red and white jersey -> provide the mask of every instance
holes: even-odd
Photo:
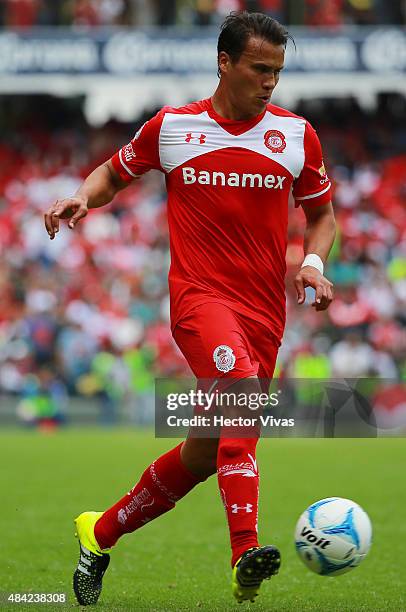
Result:
[[[271,104],[261,115],[246,121],[235,121],[222,118],[214,111],[211,100],[207,99],[178,109],[165,107],[139,130],[131,141],[113,156],[112,163],[123,180],[129,181],[151,169],[160,169],[165,175],[168,194],[168,217],[170,236],[171,262],[169,277],[172,328],[197,305],[209,302],[219,302],[266,325],[280,341],[285,323],[285,284],[288,211],[288,199],[291,189],[297,205],[318,206],[330,202],[330,183],[324,168],[319,140],[312,126],[304,119]]]

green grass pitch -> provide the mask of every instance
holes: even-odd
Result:
[[[279,611],[406,611],[406,493],[405,489],[406,439],[304,440],[266,440],[260,442],[258,455],[261,473],[260,524],[261,543],[275,543],[283,553],[280,575],[263,584],[256,604],[234,604],[230,591],[229,544],[224,513],[214,478],[199,486],[171,512],[121,540],[113,553],[98,608],[102,612],[114,610],[143,610],[147,611],[192,610],[221,611],[228,610]],[[2,595],[1,610],[60,610],[77,607],[71,588],[71,577],[77,558],[77,543],[73,536],[73,518],[83,510],[100,510],[109,506],[132,486],[143,469],[157,456],[175,444],[176,440],[155,440],[151,431],[127,430],[83,430],[68,430],[46,435],[33,432],[2,432],[0,436],[1,506],[1,526],[0,588]],[[369,514],[374,528],[374,543],[369,555],[362,565],[349,574],[334,578],[315,576],[302,565],[293,548],[293,530],[297,518],[309,503],[321,498],[335,495],[355,499]],[[4,594],[11,592],[68,592],[68,605],[6,604]]]

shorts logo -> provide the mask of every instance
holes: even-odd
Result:
[[[215,363],[218,370],[222,372],[228,372],[232,370],[235,364],[236,359],[232,349],[226,345],[220,345],[215,348],[213,355],[213,360]]]
[[[277,130],[268,130],[264,135],[264,145],[274,153],[282,153],[286,147],[286,142],[285,137],[283,133]]]

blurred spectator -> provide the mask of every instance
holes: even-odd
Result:
[[[101,19],[102,14],[96,4],[93,0],[77,0],[73,3],[72,16],[72,21],[73,25],[80,25],[91,26],[100,25],[103,23]]]
[[[176,24],[177,4],[176,0],[167,0],[163,2],[162,0],[153,0],[154,11],[155,15],[155,20],[156,25],[163,26],[168,26]]]
[[[76,382],[83,375],[87,374],[91,368],[92,361],[97,352],[98,346],[96,340],[89,335],[82,327],[79,323],[72,322],[70,325],[66,322],[58,335],[56,348],[59,356],[61,368],[64,373],[64,377],[68,385],[69,390],[74,392]]]
[[[347,0],[347,4],[346,11],[347,19],[352,23],[359,25],[365,25],[372,24],[376,21],[375,4],[374,0]]]
[[[26,377],[24,386],[22,390],[22,398],[17,407],[17,414],[21,421],[26,425],[39,427],[41,429],[52,430],[65,421],[64,413],[67,403],[66,391],[61,381],[57,379],[51,369],[43,367],[39,369],[36,375],[30,375]]]
[[[356,287],[352,286],[343,286],[328,310],[328,314],[333,325],[340,328],[352,328],[357,327],[361,328],[367,324],[371,318],[371,308],[367,301],[361,298],[358,293]]]
[[[286,3],[282,0],[259,0],[258,5],[258,11],[262,12],[283,23],[287,22],[286,21]]]
[[[103,25],[129,25],[131,22],[132,14],[130,0],[73,0],[70,6],[70,10],[72,18],[72,25],[79,25],[92,26]]]
[[[4,0],[5,8],[4,7],[5,17],[5,25],[12,27],[18,26],[19,27],[29,27],[37,24],[39,20],[39,12],[41,0]]]
[[[406,6],[404,1],[394,0],[374,0],[374,7],[375,23],[382,24],[404,24],[406,20]]]
[[[200,26],[206,26],[212,24],[216,13],[216,4],[215,0],[196,0],[195,4],[194,13],[194,21],[195,25]]]
[[[343,340],[334,345],[329,354],[333,377],[342,378],[355,378],[372,376],[374,373],[374,351],[368,343],[362,341],[361,337],[357,332],[346,333]]]
[[[305,3],[305,25],[312,26],[338,26],[342,24],[344,16],[343,5],[343,0],[307,0]]]
[[[63,0],[40,0],[40,6],[38,16],[39,25],[64,25],[70,21],[70,4]]]

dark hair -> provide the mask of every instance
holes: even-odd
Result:
[[[292,37],[284,27],[276,20],[262,13],[250,13],[247,11],[237,11],[229,14],[223,22],[218,40],[217,51],[219,56],[220,52],[225,51],[234,63],[238,61],[246,46],[248,39],[252,36],[262,38],[275,45],[283,45],[285,48],[289,38],[294,42]],[[220,77],[220,71],[218,73]]]

